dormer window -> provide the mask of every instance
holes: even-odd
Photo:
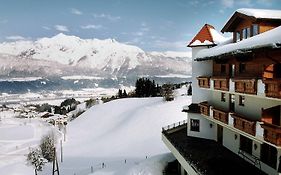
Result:
[[[259,28],[258,24],[253,24],[252,27],[252,36],[254,36],[258,34],[259,34]]]

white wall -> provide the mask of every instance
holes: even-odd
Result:
[[[235,105],[235,112],[236,112],[243,115],[255,120],[259,120],[261,117],[261,112],[262,112],[261,108],[265,108],[264,109],[272,107],[279,105],[281,105],[281,101],[268,99],[261,98],[250,96],[245,96],[245,104],[244,106],[240,106],[239,103],[239,95],[236,95],[235,98],[236,98]]]
[[[214,140],[216,140],[217,136],[217,125],[214,123],[206,119],[200,114],[188,113],[188,127],[187,135],[189,136],[203,138]],[[190,130],[190,119],[196,119],[200,120],[200,127],[199,132],[191,131]],[[210,123],[213,126],[211,127],[210,128]]]
[[[232,131],[224,127],[223,130],[223,146],[224,146],[233,152],[237,154],[238,154],[239,148],[240,136],[239,134]],[[237,135],[237,139],[235,139],[235,134]]]
[[[207,47],[195,47],[193,48],[192,49],[192,83],[193,89],[192,102],[195,103],[200,103],[200,102],[208,100],[210,92],[208,90],[202,89],[199,88],[198,83],[197,77],[200,76],[211,76],[213,71],[213,64],[211,60],[207,61],[194,61],[195,56],[197,53],[199,51]]]

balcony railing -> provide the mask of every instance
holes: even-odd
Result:
[[[234,127],[238,129],[254,136],[256,135],[256,121],[252,121],[247,119],[246,118],[241,116],[237,114],[232,114],[232,116],[234,119]]]
[[[200,111],[201,114],[208,116],[210,116],[210,104],[209,106],[208,102],[204,101],[206,102],[203,102],[199,103]]]
[[[234,80],[235,84],[235,92],[249,94],[257,94],[257,80],[255,79],[236,79]]]
[[[214,81],[214,89],[218,90],[229,91],[229,78],[225,77],[212,77],[212,78]]]
[[[262,81],[265,83],[265,93],[266,97],[279,98],[281,98],[281,79],[266,79]]]
[[[264,130],[264,140],[269,142],[278,146],[281,146],[281,126],[279,126],[267,123],[265,123],[261,125]]]
[[[228,124],[228,112],[226,112],[222,110],[214,108],[213,109],[213,118],[226,124]]]
[[[198,83],[199,87],[204,88],[210,88],[210,77],[204,76],[199,76],[201,77],[197,77],[198,81]]]

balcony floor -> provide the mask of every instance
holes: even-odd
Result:
[[[224,174],[233,175],[238,175],[236,174],[243,175],[250,174],[261,175],[265,174],[259,169],[253,165],[249,163],[237,155],[221,145],[215,141],[193,137],[186,136],[186,128],[180,130],[173,132],[162,132],[166,137],[180,153],[187,161],[192,163],[197,169],[201,174],[214,175],[226,175]]]

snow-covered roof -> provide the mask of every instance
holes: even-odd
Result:
[[[205,46],[210,46],[208,45],[214,46],[212,45],[217,45],[222,42],[226,40],[220,33],[216,31],[214,27],[208,24],[205,24],[197,34],[191,41],[188,45],[188,47]]]
[[[226,23],[222,29],[221,32],[234,32],[237,26],[237,24],[241,22],[241,20],[245,20],[250,21],[253,23],[257,22],[258,21],[270,21],[274,20],[277,21],[281,21],[281,10],[277,10],[259,9],[241,8],[242,9],[237,9],[232,15]]]
[[[281,19],[281,10],[276,10],[260,9],[254,9],[246,8],[242,8],[237,10],[235,10],[239,13],[249,16],[251,16],[258,19],[258,18],[271,19]]]
[[[268,47],[271,48],[280,48],[281,46],[281,26],[279,26],[279,27],[252,37],[241,41],[240,42],[223,45],[216,46],[208,49],[204,49],[200,51],[195,55],[195,59],[198,61],[210,59],[224,55],[228,55],[233,54],[231,55],[240,54],[246,52],[250,52],[255,49]]]

